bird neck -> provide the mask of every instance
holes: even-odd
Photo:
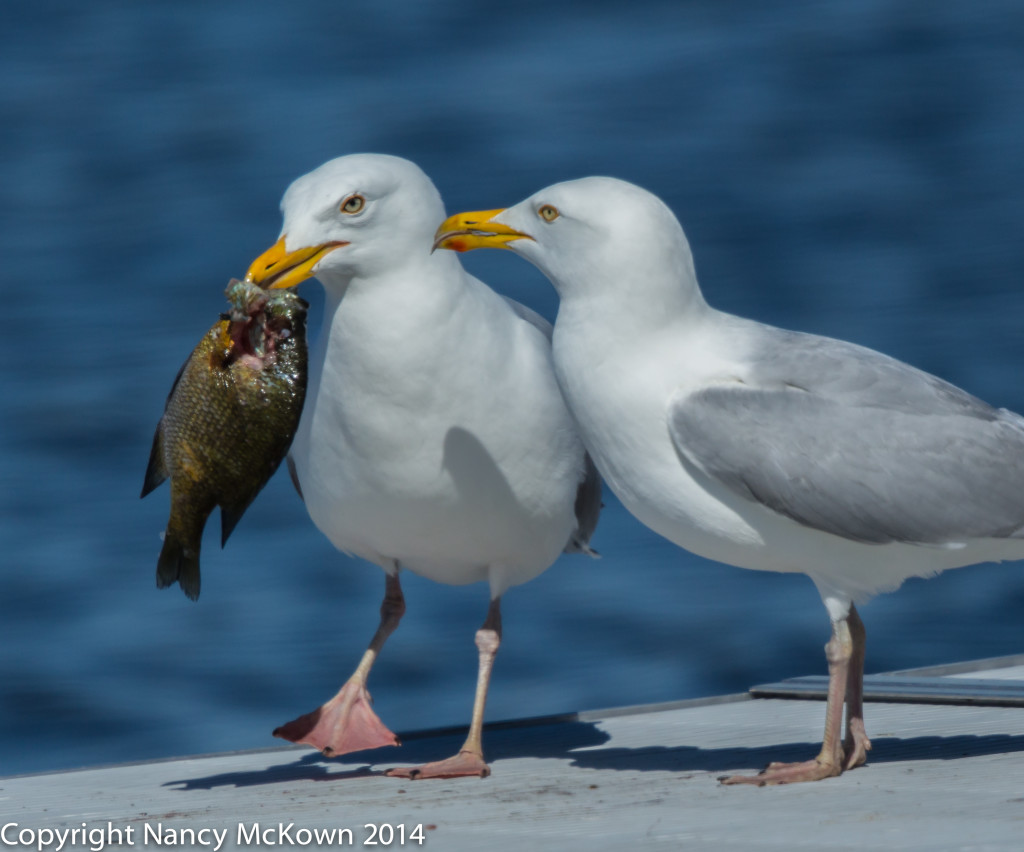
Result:
[[[634,339],[668,328],[683,330],[689,326],[698,326],[713,310],[705,301],[688,257],[678,264],[659,268],[638,266],[619,276],[611,270],[603,271],[583,287],[564,288],[561,296],[557,322],[558,327],[567,330],[571,327],[586,328],[590,334],[607,335],[627,340]]]
[[[374,296],[382,300],[401,299],[411,291],[418,293],[418,300],[433,296],[443,298],[453,290],[458,291],[463,278],[461,266],[456,255],[450,252],[441,251],[430,254],[425,251],[404,251],[397,248],[394,254],[382,262],[360,269],[337,269],[317,276],[323,285],[329,302],[335,307],[344,299],[356,300]]]
[[[324,332],[328,332],[342,317],[348,333],[354,333],[351,328],[359,328],[359,333],[378,337],[392,333],[399,334],[417,325],[437,323],[454,311],[467,286],[467,278],[456,256],[450,252],[437,252],[433,254],[402,253],[386,268],[375,269],[371,274],[359,273],[321,277],[325,292]]]

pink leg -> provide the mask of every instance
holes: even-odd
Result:
[[[855,606],[851,605],[848,621],[852,643],[852,651],[849,666],[846,696],[846,717],[847,725],[844,746],[844,770],[852,769],[864,764],[867,759],[867,753],[871,748],[871,743],[866,734],[863,715],[863,677],[866,631]]]
[[[381,607],[381,622],[357,669],[335,697],[320,707],[274,730],[273,735],[293,742],[306,744],[318,749],[329,757],[346,753],[388,746],[400,745],[398,738],[380,720],[371,708],[371,699],[366,687],[366,680],[376,658],[387,639],[396,628],[406,608],[399,580],[397,575],[387,575],[385,597]]]
[[[482,747],[482,731],[484,711],[493,664],[501,639],[500,597],[491,601],[486,620],[476,635],[476,643],[479,653],[479,671],[470,729],[466,740],[457,754],[444,760],[428,763],[421,766],[396,768],[388,771],[387,775],[411,779],[446,778],[469,776],[487,777],[491,770],[484,761]]]
[[[813,760],[796,763],[772,763],[756,776],[724,776],[719,780],[725,785],[748,784],[760,786],[819,780],[841,774],[844,767],[843,743],[840,737],[842,726],[843,708],[850,671],[850,662],[853,652],[853,642],[847,618],[833,623],[833,634],[825,649],[829,667],[829,685],[826,712],[826,722],[822,748],[818,756]]]

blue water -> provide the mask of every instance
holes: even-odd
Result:
[[[0,44],[0,244],[3,248],[3,367],[0,371],[0,773],[271,745],[270,729],[334,694],[374,629],[384,582],[378,569],[338,555],[313,526],[284,476],[276,476],[220,552],[214,530],[206,538],[201,602],[154,588],[154,568],[167,511],[167,489],[138,501],[152,433],[175,370],[223,306],[222,287],[278,236],[278,197],[293,178],[337,154],[376,150],[409,157],[433,176],[451,211],[506,205],[556,180],[603,172],[637,182],[662,195],[687,227],[706,295],[714,305],[777,324],[856,340],[935,372],[998,405],[1024,410],[1024,7],[1018,1],[790,3],[647,2],[468,6],[458,2],[133,2],[7,4]],[[495,719],[737,691],[768,679],[823,672],[828,619],[809,580],[722,567],[686,554],[643,529],[610,495],[595,542],[604,558],[565,557],[540,579],[510,592],[488,716]],[[1024,651],[1024,575],[1019,564],[971,568],[908,585],[864,608],[871,672]],[[396,731],[466,722],[476,667],[472,633],[485,616],[486,588],[442,588],[409,576],[407,614],[370,680],[377,710]],[[477,275],[553,317],[554,293],[536,271],[508,254],[476,252],[465,261]],[[302,285],[319,312],[318,284]]]

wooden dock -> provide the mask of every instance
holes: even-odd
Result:
[[[804,678],[756,687],[748,694],[493,724],[485,733],[485,747],[494,772],[490,778],[411,782],[381,776],[389,766],[446,757],[461,744],[462,730],[407,733],[402,747],[329,760],[305,748],[287,747],[71,771],[0,778],[0,850],[67,852],[74,850],[189,848],[213,850],[278,846],[288,848],[419,848],[441,850],[628,850],[635,849],[1022,850],[1024,842],[1024,656],[868,677],[866,721],[874,746],[867,766],[824,782],[769,788],[719,786],[716,778],[723,773],[757,770],[772,760],[808,759],[816,753],[824,717],[822,678]]]

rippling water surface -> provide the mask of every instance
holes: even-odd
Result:
[[[303,5],[221,1],[20,4],[6,10],[0,62],[0,231],[4,263],[4,366],[0,376],[0,774],[271,744],[270,729],[328,697],[346,677],[375,627],[383,583],[379,569],[338,555],[312,525],[285,477],[279,474],[246,515],[224,552],[207,535],[202,601],[154,588],[154,567],[167,510],[167,490],[138,501],[153,429],[174,372],[222,306],[223,285],[278,236],[278,197],[294,177],[343,152],[381,151],[413,158],[434,178],[451,211],[512,203],[549,182],[601,172],[643,184],[665,198],[688,230],[704,291],[715,306],[784,326],[839,336],[881,349],[953,381],[996,404],[1024,410],[1024,6],[1010,2],[720,4],[713,2],[539,3],[475,10],[455,2],[322,2]],[[493,719],[738,691],[767,679],[823,672],[827,617],[809,580],[724,567],[687,555],[638,525],[610,495],[596,541],[602,560],[568,557],[505,599],[505,634],[488,711]],[[865,607],[870,671],[1024,651],[1024,576],[1019,565],[974,567],[906,587]],[[396,731],[466,722],[476,667],[472,636],[487,607],[484,586],[453,589],[407,578],[408,613],[370,680],[379,713]],[[510,256],[482,252],[465,258],[472,272],[553,317],[555,295],[538,273]],[[302,286],[319,313],[318,284]]]

